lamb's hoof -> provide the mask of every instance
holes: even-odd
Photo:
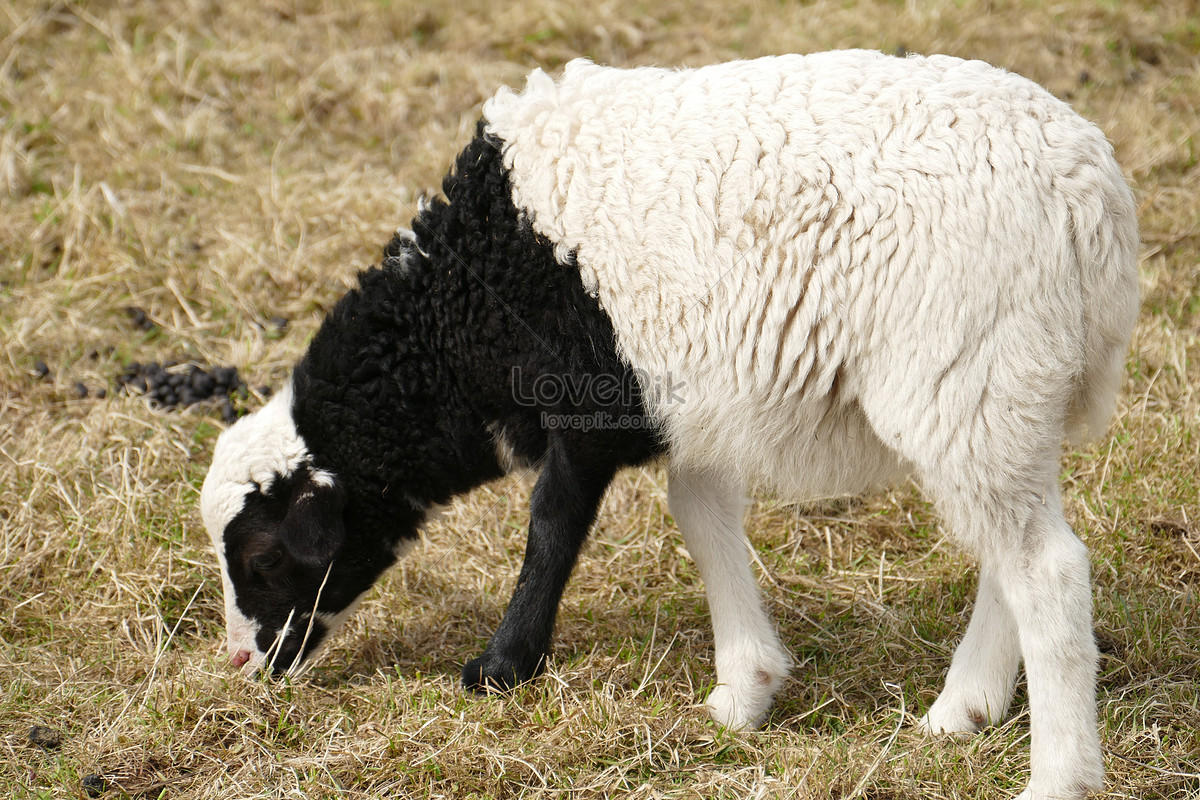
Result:
[[[759,727],[765,719],[770,707],[769,698],[765,705],[757,704],[753,706],[738,698],[730,687],[722,684],[714,688],[710,694],[706,703],[711,717],[723,726],[737,730],[753,730]]]
[[[762,668],[751,671],[743,680],[718,684],[708,696],[707,705],[712,718],[726,727],[742,730],[756,729],[765,721],[775,695],[781,685],[786,674],[786,667],[782,665],[774,671]]]
[[[979,732],[990,722],[983,711],[974,709],[963,703],[942,703],[940,698],[917,723],[918,731],[930,736],[941,735],[970,736]]]
[[[462,680],[465,688],[476,693],[507,693],[520,684],[528,681],[540,674],[544,664],[544,657],[540,657],[532,665],[486,652],[464,665],[462,672]]]
[[[1103,792],[1105,784],[1103,762],[1099,748],[1089,748],[1088,752],[1079,752],[1076,758],[1068,758],[1040,776],[1035,774],[1026,788],[1015,800],[1086,800],[1090,797]]]
[[[1085,800],[1094,793],[1100,792],[1104,789],[1102,780],[1098,783],[1093,783],[1088,786],[1082,786],[1069,790],[1052,790],[1048,792],[1038,791],[1031,787],[1027,788],[1013,799],[1016,800]]]

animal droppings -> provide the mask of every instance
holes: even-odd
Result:
[[[157,327],[156,323],[149,317],[145,310],[134,306],[130,306],[125,309],[133,326],[142,331],[149,332]]]
[[[33,725],[28,734],[28,740],[30,744],[34,745],[46,750],[54,750],[59,748],[62,743],[62,735],[60,731],[46,726],[38,725]]]
[[[108,785],[103,776],[96,774],[89,774],[84,777],[81,782],[81,786],[88,797],[99,797],[107,791]]]
[[[144,394],[154,406],[165,408],[184,408],[216,399],[222,419],[228,423],[236,420],[241,411],[232,402],[234,398],[243,399],[249,396],[248,386],[240,379],[237,368],[216,366],[207,369],[196,364],[180,365],[173,361],[160,362],[132,362],[126,365],[116,379],[120,392]]]

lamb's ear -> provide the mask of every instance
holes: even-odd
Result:
[[[343,514],[345,503],[344,489],[338,481],[327,473],[319,472],[307,477],[296,486],[291,496],[288,510],[280,528],[280,536],[289,553],[300,563],[307,566],[326,566],[345,542],[345,528]]]

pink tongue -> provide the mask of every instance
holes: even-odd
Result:
[[[239,668],[246,664],[250,659],[251,655],[249,651],[242,649],[231,655],[231,663],[234,668]]]

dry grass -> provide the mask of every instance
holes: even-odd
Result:
[[[483,98],[537,64],[552,68],[581,53],[614,64],[698,64],[732,57],[855,46],[979,56],[1043,82],[1109,133],[1142,203],[1144,308],[1129,361],[1127,388],[1111,438],[1064,462],[1069,515],[1093,550],[1098,632],[1103,645],[1100,703],[1112,798],[1200,797],[1200,479],[1200,168],[1200,19],[1191,0],[1039,4],[1027,0],[787,3],[698,0],[427,4],[397,0],[59,2],[0,0],[0,713],[0,794],[17,798],[82,797],[84,776],[102,774],[112,794],[140,797],[605,797],[994,798],[1018,789],[1028,770],[1024,697],[1012,722],[968,742],[924,741],[906,725],[932,701],[969,609],[974,577],[914,490],[797,508],[765,497],[750,513],[767,593],[799,663],[764,731],[745,735],[718,730],[697,705],[714,675],[702,588],[666,512],[661,472],[633,471],[618,480],[563,605],[551,674],[507,698],[468,698],[456,686],[457,665],[477,654],[499,619],[519,566],[530,481],[518,477],[466,496],[428,531],[427,546],[388,576],[314,671],[296,686],[262,685],[230,672],[221,654],[220,580],[196,511],[196,494],[219,424],[213,412],[164,413],[112,391],[112,378],[124,361],[173,358],[239,365],[255,385],[278,384],[326,309],[365,265],[468,138]],[[26,741],[34,723],[61,730],[62,748],[46,753]],[[122,309],[141,305],[160,326],[154,333],[133,330]],[[107,399],[77,399],[75,382],[110,387]],[[280,315],[292,321],[281,336],[266,321]],[[53,372],[39,381],[38,358]]]

